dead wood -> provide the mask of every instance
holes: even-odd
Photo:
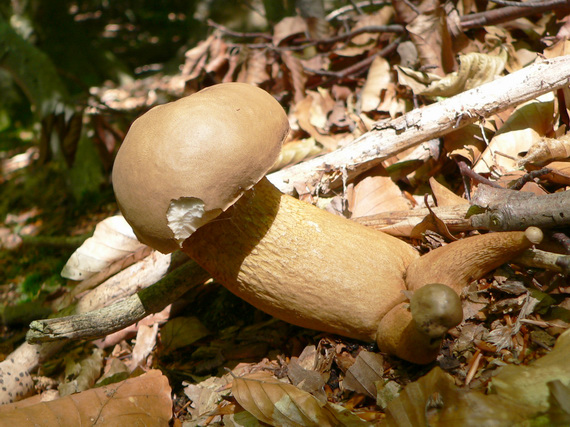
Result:
[[[472,204],[479,207],[482,211],[470,217],[471,223],[474,228],[498,231],[523,230],[528,226],[533,225],[543,229],[570,225],[570,191],[541,195],[537,195],[533,193],[491,187],[486,185],[480,185],[472,200]]]

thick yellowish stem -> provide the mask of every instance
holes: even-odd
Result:
[[[378,326],[384,315],[406,298],[401,291],[405,289],[404,274],[408,265],[419,256],[409,245],[393,237],[324,211],[281,193],[264,179],[248,192],[231,208],[219,218],[199,229],[183,243],[183,250],[229,290],[258,308],[276,317],[296,325],[365,340],[375,340]]]

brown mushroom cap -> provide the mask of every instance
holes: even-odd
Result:
[[[152,109],[137,119],[132,125],[116,157],[112,175],[114,191],[119,207],[140,241],[164,253],[171,252],[179,248],[183,240],[197,228],[215,217],[230,206],[247,190],[256,184],[267,172],[276,160],[289,129],[286,113],[275,99],[262,89],[243,83],[223,83],[205,89],[190,96]]]

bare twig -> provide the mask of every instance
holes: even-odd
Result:
[[[393,52],[397,47],[401,39],[397,39],[397,40],[391,43],[387,46],[376,53],[340,71],[317,70],[306,67],[304,67],[304,71],[317,75],[321,75],[331,77],[335,79],[342,79],[358,73],[362,71],[372,63],[376,57],[381,56],[386,56]]]
[[[325,18],[327,21],[331,21],[343,15],[354,10],[353,2],[351,2],[351,5],[344,6],[333,11],[328,14]],[[361,10],[366,7],[377,6],[375,7],[381,6],[385,6],[390,5],[390,1],[380,0],[369,0],[367,1],[362,1],[355,4],[357,8]]]
[[[217,23],[210,19],[208,19],[207,22],[208,26],[215,28],[225,34],[233,37],[244,38],[263,38],[268,40],[272,40],[273,36],[267,33],[253,32],[237,32],[230,29],[222,25]]]
[[[476,228],[497,231],[523,230],[532,225],[542,228],[550,228],[570,225],[570,216],[566,213],[570,212],[570,191],[543,195],[500,188],[493,188],[484,185],[480,185],[473,199],[472,203],[482,208],[484,212],[470,216],[472,225]]]
[[[542,3],[535,2],[518,6],[509,6],[502,8],[493,9],[482,12],[465,15],[460,18],[460,28],[465,31],[470,29],[477,28],[488,25],[495,25],[500,23],[507,22],[522,17],[544,12],[549,12],[558,10],[563,11],[570,10],[570,6],[567,0],[553,0]]]
[[[525,1],[527,2],[522,1],[500,0],[488,0],[493,3],[504,6],[523,7],[548,7],[550,8],[562,5],[567,4],[567,0],[558,0],[536,1]]]
[[[509,187],[513,190],[520,190],[528,182],[532,181],[536,178],[546,175],[552,172],[550,168],[543,168],[538,170],[529,172],[520,177],[512,187]]]

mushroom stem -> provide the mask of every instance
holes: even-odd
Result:
[[[375,340],[378,325],[386,313],[405,298],[401,291],[405,289],[403,277],[407,266],[419,255],[409,245],[393,237],[324,211],[279,192],[267,179],[263,179],[217,219],[201,227],[185,240],[182,250],[232,292],[263,311],[295,325],[365,340]]]
[[[530,227],[525,231],[491,233],[475,236],[457,241],[436,249],[422,256],[411,263],[407,270],[405,279],[408,290],[414,291],[429,283],[442,283],[451,287],[459,294],[471,281],[479,279],[489,272],[519,255],[534,244],[539,244],[543,236],[541,231],[536,227]]]

